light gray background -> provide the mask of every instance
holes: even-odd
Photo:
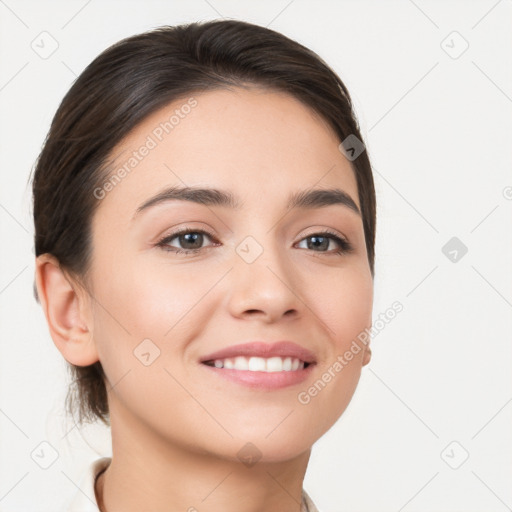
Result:
[[[426,511],[502,512],[512,507],[511,261],[512,159],[512,58],[511,1],[291,1],[241,2],[218,0],[176,1],[72,1],[48,2],[0,0],[0,106],[1,110],[0,267],[1,354],[0,359],[0,512],[52,512],[71,498],[85,466],[100,454],[110,455],[108,432],[97,427],[79,430],[64,418],[62,409],[68,379],[63,360],[49,336],[43,313],[32,297],[34,269],[30,191],[26,183],[57,106],[75,78],[94,57],[117,40],[161,25],[225,17],[240,18],[278,30],[318,52],[339,74],[351,92],[374,167],[378,204],[377,254],[374,317],[399,299],[405,309],[372,341],[373,359],[363,372],[357,392],[343,417],[314,447],[304,486],[322,511]],[[33,450],[48,457],[49,447],[40,442],[51,443],[60,457],[45,471],[30,457]],[[455,236],[469,249],[454,262],[441,249]],[[45,30],[59,43],[55,52],[44,60],[30,45],[52,49]]]

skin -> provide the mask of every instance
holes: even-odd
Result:
[[[36,283],[52,338],[68,363],[85,366],[100,360],[106,373],[112,432],[113,461],[98,480],[96,490],[103,511],[223,511],[252,512],[264,510],[299,511],[303,481],[312,445],[333,425],[347,407],[356,388],[362,367],[370,361],[370,347],[363,348],[308,404],[300,404],[296,396],[316,381],[372,322],[373,282],[368,262],[361,216],[341,204],[287,212],[285,201],[290,193],[315,188],[340,187],[359,205],[356,180],[350,163],[339,150],[336,134],[313,111],[288,94],[255,88],[194,93],[198,104],[100,203],[92,220],[93,252],[87,290],[65,273],[51,255],[39,256],[36,263]],[[273,341],[292,340],[315,352],[317,364],[306,382],[273,391],[253,389],[225,380],[199,363],[200,357],[224,347],[253,340]],[[138,206],[168,185],[185,185],[229,189],[243,205],[239,210],[175,200],[153,206],[132,219]],[[166,106],[137,126],[112,152],[120,167],[131,152],[138,149],[159,123],[168,119],[187,99]],[[211,230],[215,239],[204,236],[201,252],[188,255],[165,251],[156,245],[159,239],[182,227]],[[350,240],[354,252],[335,254],[341,247],[332,239],[327,250],[307,248],[308,237],[330,229]],[[249,234],[263,247],[264,252],[250,265],[234,249]],[[160,357],[146,367],[132,353],[144,339],[149,339],[160,349]],[[249,441],[261,451],[261,459],[251,468],[241,463],[236,453]],[[174,238],[170,247],[187,249],[186,241]]]

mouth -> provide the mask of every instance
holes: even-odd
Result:
[[[282,357],[276,356],[267,358],[252,356],[253,357],[238,356],[234,358],[217,359],[204,361],[203,364],[217,368],[231,369],[241,371],[265,372],[267,373],[302,370],[312,364],[295,357]]]
[[[253,342],[231,346],[203,357],[200,361],[201,365],[212,373],[241,385],[253,388],[272,390],[298,384],[307,379],[316,363],[315,357],[312,352],[297,344],[289,341],[283,341],[271,344],[263,342]]]

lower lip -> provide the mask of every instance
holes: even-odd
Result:
[[[283,388],[299,384],[306,380],[310,375],[315,364],[311,364],[302,370],[271,372],[264,372],[245,370],[240,370],[219,368],[212,366],[200,364],[205,368],[226,379],[241,385],[252,388],[272,390]]]

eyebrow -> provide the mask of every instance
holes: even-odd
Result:
[[[242,203],[229,191],[212,188],[172,186],[164,189],[140,205],[135,212],[133,219],[143,211],[155,205],[175,200],[187,201],[200,204],[207,206],[220,206],[238,210],[242,207]],[[341,205],[346,207],[361,216],[359,208],[349,194],[338,188],[330,188],[328,189],[313,189],[292,193],[289,197],[287,203],[287,209],[311,209],[320,208],[332,205]]]

